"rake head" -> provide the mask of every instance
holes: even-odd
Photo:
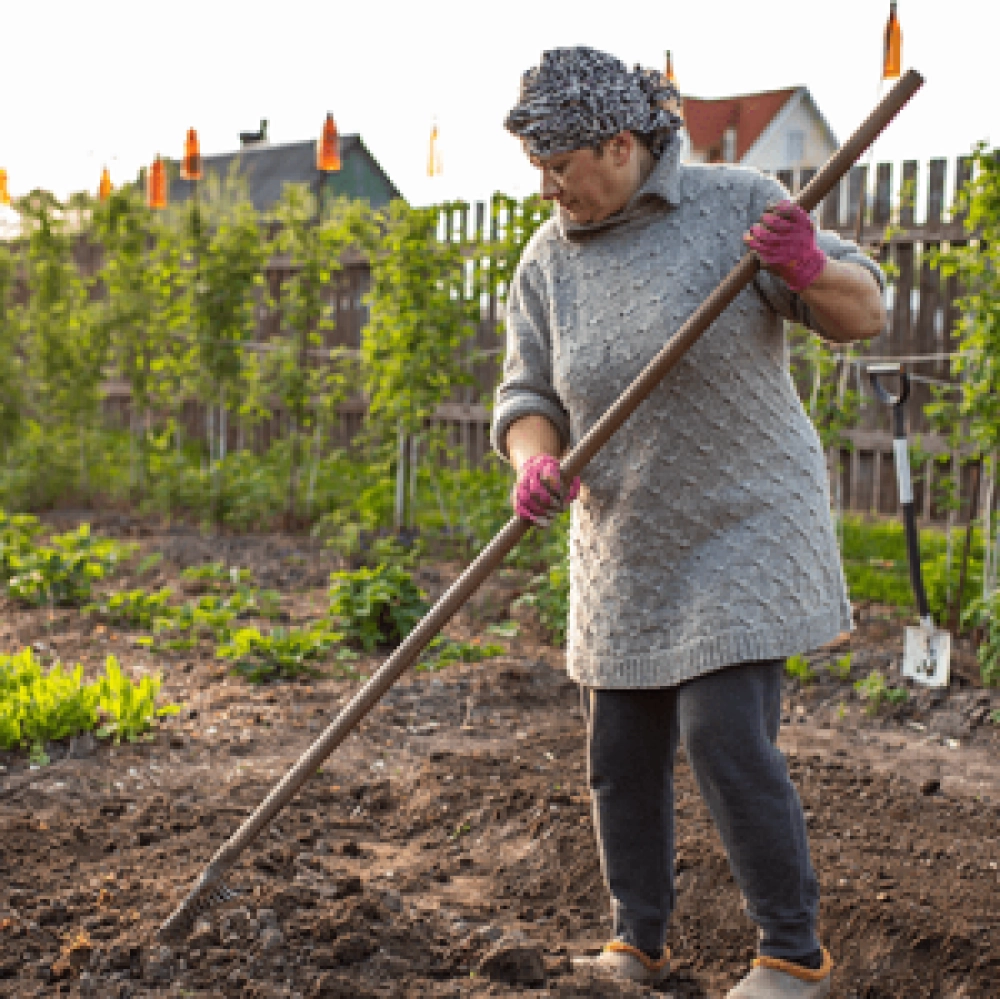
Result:
[[[240,895],[239,891],[228,886],[220,880],[208,881],[203,876],[182,902],[161,926],[157,932],[159,938],[163,943],[179,942],[191,933],[199,916],[211,908],[231,901]]]

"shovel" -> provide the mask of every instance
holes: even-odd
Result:
[[[200,912],[237,896],[235,891],[223,883],[224,874],[331,753],[356,726],[509,553],[529,529],[530,521],[515,516],[505,525],[404,640],[214,856],[181,903],[157,931],[163,942],[177,941],[190,933]],[[562,481],[572,481],[714,321],[754,277],[760,265],[755,253],[747,253],[561,462]],[[793,200],[806,211],[813,211],[924,82],[920,74],[911,69],[900,79],[848,141],[829,160]]]
[[[904,407],[910,393],[910,379],[900,363],[869,364],[866,369],[873,389],[879,400],[893,408],[894,428],[894,460],[899,500],[903,515],[910,578],[920,620],[919,627],[905,627],[902,674],[921,684],[934,687],[946,687],[949,682],[951,636],[949,632],[937,629],[930,612],[921,572],[919,544],[911,481]],[[881,381],[881,377],[895,377],[900,385],[897,393],[890,392]]]

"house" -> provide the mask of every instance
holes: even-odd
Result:
[[[306,183],[318,194],[322,183],[324,198],[332,200],[339,196],[367,200],[373,208],[379,208],[403,196],[367,148],[358,134],[340,136],[341,170],[330,173],[320,173],[316,166],[316,142],[312,139],[273,146],[266,138],[266,122],[262,122],[260,132],[241,133],[241,147],[238,151],[202,157],[203,177],[213,173],[224,179],[235,162],[238,174],[247,177],[250,198],[258,211],[268,210],[278,201],[285,183]],[[193,184],[180,178],[172,168],[169,195],[170,203],[186,201],[192,194]]]
[[[682,102],[685,127],[683,157],[690,162],[730,162],[751,166],[770,174],[788,171],[817,170],[840,145],[806,86],[785,89],[716,99],[684,97]]]

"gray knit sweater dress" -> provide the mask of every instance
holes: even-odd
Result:
[[[828,642],[851,627],[850,609],[832,522],[823,448],[791,381],[783,317],[818,329],[806,305],[777,278],[762,271],[675,367],[584,471],[579,499],[571,506],[568,672],[578,682],[598,688],[668,687],[735,663],[788,656]],[[677,141],[669,146],[642,187],[619,214],[598,224],[574,225],[558,210],[527,245],[508,293],[506,358],[493,413],[493,445],[505,457],[509,424],[531,413],[549,418],[567,447],[580,439],[745,252],[741,237],[771,203],[788,196],[783,186],[753,170],[729,166],[681,165]],[[828,256],[868,268],[884,288],[882,272],[854,245],[821,231],[817,242]]]

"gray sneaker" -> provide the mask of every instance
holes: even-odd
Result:
[[[660,959],[654,960],[640,950],[618,940],[607,943],[599,955],[573,958],[574,969],[589,972],[598,976],[647,985],[654,985],[663,981],[669,973],[669,951],[665,948]]]
[[[727,999],[826,999],[830,994],[833,963],[828,951],[824,948],[822,952],[822,966],[817,970],[808,969],[784,960],[762,956],[753,961],[752,969],[735,988],[727,993]]]

